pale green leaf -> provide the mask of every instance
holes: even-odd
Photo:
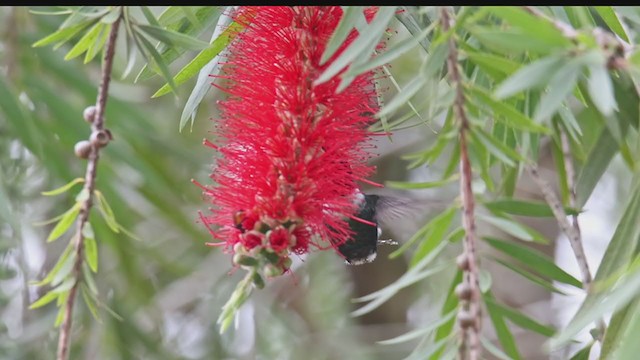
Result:
[[[372,22],[362,30],[352,44],[340,54],[314,82],[317,85],[325,82],[331,79],[350,63],[360,57],[370,57],[373,50],[386,30],[389,22],[394,15],[396,6],[386,6],[380,8]]]
[[[476,217],[480,220],[495,226],[501,230],[515,237],[524,241],[532,241],[545,244],[549,242],[547,239],[536,231],[511,219],[505,217],[487,216],[480,214]]]
[[[200,50],[208,47],[209,44],[196,38],[174,31],[150,25],[138,25],[138,28],[145,33],[167,44],[193,50]]]
[[[617,110],[617,104],[614,95],[613,85],[612,84],[611,79],[605,66],[589,66],[590,74],[588,84],[589,93],[592,100],[600,112],[606,117],[612,115],[615,110]]]
[[[88,264],[91,269],[94,273],[98,271],[98,251],[96,241],[94,238],[89,237],[85,237],[84,242],[85,257]]]
[[[180,70],[172,80],[177,85],[175,86],[182,84],[195,75],[208,63],[218,55],[233,39],[238,32],[242,29],[243,25],[234,22],[217,37],[208,47],[204,49],[191,61]],[[163,95],[169,93],[171,89],[168,84],[165,84],[151,96],[153,98],[158,97]]]
[[[33,303],[29,306],[29,309],[36,309],[46,305],[51,302],[57,299],[60,294],[53,291],[50,291],[44,295],[39,299]]]
[[[80,55],[89,49],[90,45],[91,46],[98,41],[98,36],[102,30],[104,28],[105,24],[98,22],[87,32],[83,36],[69,52],[65,55],[64,59],[69,60],[74,58]]]
[[[348,36],[355,27],[358,22],[365,22],[363,13],[364,7],[362,6],[343,6],[343,15],[327,44],[321,59],[320,63],[323,64],[330,59],[344,42]]]
[[[537,217],[553,217],[554,215],[549,205],[543,202],[537,202],[520,200],[509,198],[505,198],[486,202],[482,204],[490,210],[503,212],[514,215]],[[577,215],[579,212],[566,206],[565,211],[568,215]]]
[[[484,241],[495,249],[503,253],[508,255],[524,264],[528,267],[534,270],[539,274],[547,277],[553,280],[573,286],[582,289],[582,283],[574,277],[557,266],[554,261],[544,254],[526,246],[513,242],[508,242],[489,237],[482,237]]]
[[[70,227],[73,224],[79,213],[81,208],[80,203],[77,203],[65,213],[61,219],[52,230],[47,238],[46,242],[51,242],[57,239],[65,233]]]
[[[84,178],[79,177],[74,179],[68,183],[60,187],[53,190],[47,191],[42,192],[41,194],[45,196],[52,196],[61,194],[67,191],[77,184],[85,182]]]
[[[386,340],[377,341],[378,344],[385,345],[391,345],[406,342],[418,338],[431,332],[440,326],[444,324],[450,320],[454,318],[457,312],[453,311],[448,314],[441,317],[432,322],[430,322],[428,326],[418,329],[409,332],[393,338]]]
[[[629,37],[621,21],[611,6],[594,6],[595,9],[610,29],[628,43],[630,42]]]
[[[507,98],[519,92],[538,87],[543,84],[546,84],[549,80],[556,72],[561,62],[561,57],[552,55],[538,60],[527,65],[519,70],[500,84],[494,93],[495,98],[499,100]]]
[[[535,121],[540,121],[549,118],[554,114],[564,101],[568,95],[572,93],[574,89],[582,69],[582,64],[577,61],[569,61],[556,72],[549,82],[548,86],[548,90],[541,98],[536,109],[533,117]]]

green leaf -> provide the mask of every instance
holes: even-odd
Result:
[[[432,24],[414,37],[413,36],[399,42],[384,52],[367,61],[357,65],[354,62],[354,65],[349,67],[343,76],[357,76],[369,70],[377,68],[389,63],[412,49],[434,29],[437,23]]]
[[[490,71],[501,74],[500,81],[504,76],[512,74],[519,69],[521,65],[513,61],[501,56],[499,56],[489,53],[465,50],[465,53],[471,61],[479,66],[488,73]]]
[[[493,299],[485,295],[483,298],[486,305],[491,304],[494,310],[503,317],[507,318],[515,324],[524,329],[530,330],[544,336],[549,337],[553,336],[557,330],[549,326],[538,323],[537,321],[518,311],[498,303]]]
[[[517,360],[521,359],[518,349],[511,331],[507,325],[502,314],[492,303],[485,302],[486,308],[489,316],[493,324],[498,338],[505,352],[513,359]],[[483,295],[484,298],[488,298],[493,300],[493,293],[490,291]]]
[[[97,42],[98,36],[104,27],[105,25],[99,22],[98,22],[88,31],[64,57],[65,60],[69,60],[74,58],[80,55],[86,51],[91,46]]]
[[[629,315],[631,318],[624,334],[621,334],[622,338],[619,346],[613,354],[611,358],[614,359],[633,359],[637,357],[640,352],[640,341],[638,341],[638,334],[640,334],[640,312],[638,312],[638,308],[636,305],[636,310]]]
[[[172,91],[176,91],[176,85],[168,69],[167,65],[164,61],[161,56],[152,44],[141,34],[134,32],[133,36],[135,41],[146,60],[154,66],[156,66],[164,78],[167,82]]]
[[[505,217],[487,216],[478,213],[477,218],[483,221],[495,226],[501,230],[515,237],[524,241],[532,241],[545,244],[549,244],[549,241],[536,231],[511,219]]]
[[[46,305],[51,302],[57,299],[59,295],[61,294],[53,291],[50,291],[44,295],[39,299],[33,303],[29,306],[29,309],[36,309]]]
[[[95,58],[98,53],[105,45],[112,27],[110,23],[109,25],[104,25],[101,30],[99,36],[98,34],[98,39],[91,44],[86,52],[84,60],[84,64],[86,64]]]
[[[457,312],[453,311],[448,314],[439,318],[432,322],[430,322],[428,326],[408,332],[399,336],[386,340],[377,341],[378,344],[385,345],[390,345],[397,344],[413,340],[427,334],[431,332],[438,327],[446,323],[454,318]]]
[[[38,282],[31,282],[30,284],[37,286],[42,286],[51,283],[53,279],[57,274],[65,265],[68,261],[73,262],[75,255],[73,251],[73,247],[71,241],[67,246],[54,266],[49,272],[45,278]],[[69,258],[73,258],[70,261]]]
[[[424,76],[418,76],[409,82],[405,88],[395,96],[381,109],[377,115],[379,117],[389,116],[396,111],[402,106],[407,103],[410,99],[418,93],[427,82],[428,78]]]
[[[640,293],[640,260],[636,259],[629,269],[615,284],[614,288],[603,290],[589,294],[576,314],[566,327],[566,328],[550,341],[550,347],[554,349],[559,347],[570,341],[580,331],[594,322],[599,320],[606,314],[618,311],[637,298],[637,294]],[[601,270],[598,270],[597,278]],[[594,282],[597,287],[598,282]]]
[[[194,50],[200,50],[208,47],[210,45],[205,42],[187,35],[174,31],[155,26],[147,25],[137,25],[140,30],[156,39],[169,45],[181,47]]]
[[[447,296],[442,307],[441,314],[447,314],[457,308],[459,301],[455,291],[456,286],[462,281],[462,271],[458,268],[454,276],[447,292]],[[436,333],[433,341],[436,342],[448,338],[450,334],[451,334],[455,324],[455,319],[452,319],[436,329]],[[440,346],[437,352],[432,355],[429,359],[432,360],[438,360],[442,358],[440,356],[444,350],[444,346]]]
[[[485,337],[481,335],[480,337],[480,341],[484,348],[497,358],[503,360],[513,360],[514,358],[509,356],[503,352],[498,348],[489,340]]]
[[[100,212],[103,216],[107,224],[114,233],[119,233],[120,227],[115,218],[113,211],[101,191],[95,190],[94,193],[98,202],[98,207]]]
[[[170,6],[159,16],[158,21],[162,27],[192,37],[197,38],[217,19],[224,15],[221,12],[221,7],[217,6],[206,6],[194,7],[195,15],[198,20],[198,25],[188,21],[185,17],[184,11],[180,10],[183,6]],[[166,64],[171,64],[183,55],[188,49],[184,48],[172,47],[162,43],[158,45],[159,51]],[[145,64],[136,77],[135,82],[146,80],[158,74]],[[214,33],[218,34],[229,25],[227,24],[221,27],[219,22],[214,29]],[[218,36],[216,34],[211,40]],[[228,12],[233,10],[226,10]]]
[[[489,106],[495,113],[497,115],[496,120],[503,122],[507,125],[517,129],[542,133],[552,133],[549,129],[544,126],[539,124],[511,105],[506,102],[493,99],[485,90],[477,86],[468,87],[468,90],[475,99],[480,102]]]
[[[557,293],[557,294],[566,295],[566,293],[556,288],[550,281],[530,272],[522,267],[502,260],[495,257],[489,256],[492,260],[501,265],[522,276],[533,283],[538,285],[544,288],[550,292]]]
[[[88,287],[92,294],[97,295],[98,293],[98,289],[94,278],[92,274],[92,271],[85,261],[84,263],[83,261],[82,267],[82,271],[84,284]]]
[[[539,38],[532,37],[528,34],[520,29],[510,28],[512,29],[504,29],[500,27],[470,26],[469,29],[473,36],[489,49],[506,55],[526,53],[525,52],[540,54],[546,54],[562,46],[556,45],[551,46],[548,42],[544,41]]]
[[[385,181],[386,186],[394,188],[403,189],[425,189],[439,187],[453,182],[459,179],[459,174],[455,174],[446,179],[429,182],[418,182],[420,183],[397,181]]]
[[[69,294],[70,293],[62,293],[58,298],[57,302],[58,310],[56,318],[54,323],[54,327],[59,327],[63,320],[65,312],[65,307],[61,305],[67,301]]]
[[[84,178],[79,177],[74,179],[68,183],[60,187],[53,190],[47,191],[42,192],[41,194],[45,196],[52,196],[61,194],[67,191],[77,184],[85,182]]]
[[[142,12],[146,19],[149,23],[150,24],[157,27],[161,27],[161,26],[151,11],[147,6],[142,6],[140,7],[142,11]]]
[[[178,7],[185,15],[185,16],[193,25],[198,26],[200,23],[199,19],[190,7],[182,6]]]
[[[100,18],[100,22],[104,24],[111,25],[121,16],[123,8],[119,6],[114,8],[113,8],[109,13]]]
[[[628,197],[629,200],[625,208],[624,214],[617,227],[608,245],[595,278],[596,281],[602,281],[618,271],[631,261],[632,257],[637,253],[637,246],[640,241],[640,210],[640,186],[636,185],[635,188]]]
[[[589,28],[594,27],[596,24],[587,6],[564,6],[565,9],[571,23],[574,28],[588,27]]]
[[[431,220],[430,223],[430,231],[426,234],[417,248],[409,264],[409,268],[416,266],[422,259],[433,251],[438,245],[442,243],[453,219],[456,214],[458,209],[456,207],[452,207]]]
[[[589,66],[590,74],[588,84],[589,93],[592,100],[598,109],[605,117],[612,115],[615,110],[617,110],[617,105],[614,95],[613,86],[606,67],[604,65],[600,66]]]
[[[628,341],[629,326],[632,322],[633,315],[637,313],[639,309],[640,303],[637,299],[613,314],[605,332],[601,348],[600,357],[602,359],[611,358],[612,354],[626,341]]]
[[[244,26],[234,22],[218,37],[212,42],[210,46],[203,50],[190,62],[181,69],[172,80],[177,86],[185,82],[200,71],[203,67],[218,55],[232,41],[235,36]],[[164,95],[170,92],[171,90],[167,83],[151,96],[154,98]]]
[[[450,262],[434,266],[428,269],[425,268],[434,260],[435,260],[446,246],[446,243],[441,243],[429,254],[420,260],[420,262],[410,269],[397,280],[389,285],[382,289],[362,297],[352,300],[355,302],[363,302],[370,301],[370,302],[352,312],[351,316],[355,317],[364,315],[374,310],[398,293],[400,290],[437,273],[451,266]]]
[[[569,47],[571,43],[551,22],[531,14],[519,7],[509,6],[496,7],[492,6],[489,10],[494,14],[509,22],[509,24],[522,30],[527,36],[545,43],[550,47]]]
[[[77,34],[91,25],[94,22],[86,21],[70,27],[57,29],[57,31],[39,40],[32,45],[34,47],[39,47],[47,45],[52,43],[59,42],[63,43],[74,37]]]
[[[363,13],[364,7],[362,6],[343,6],[343,15],[327,44],[321,59],[320,64],[323,64],[330,59],[344,42],[359,21],[365,22]]]
[[[574,277],[557,266],[554,261],[544,254],[533,249],[514,242],[508,242],[489,237],[482,237],[484,241],[495,249],[503,253],[508,255],[526,265],[541,275],[556,281],[582,289],[582,283]]]
[[[46,241],[51,242],[57,239],[65,233],[73,223],[77,217],[80,211],[81,207],[80,203],[76,203],[73,207],[66,211],[61,219],[52,230],[48,237]]]
[[[86,286],[83,283],[81,286],[81,291],[84,301],[91,313],[94,319],[98,321],[99,322],[101,322],[98,311],[97,312],[97,307],[93,298],[89,291],[88,291]]]
[[[85,257],[88,264],[92,271],[96,273],[98,269],[98,251],[96,241],[94,238],[89,237],[85,237],[84,242]]]
[[[421,33],[423,26],[419,24],[413,14],[403,5],[401,8],[402,11],[398,11],[395,15],[396,19],[404,26],[411,35],[415,38]],[[419,43],[425,51],[429,51],[430,44],[428,39],[424,38],[425,39],[420,40]],[[435,22],[431,23],[435,25]]]
[[[499,100],[507,98],[522,91],[537,87],[548,82],[551,77],[555,74],[561,62],[561,58],[556,55],[552,55],[533,62],[519,70],[498,86],[494,93],[494,97]]]
[[[575,355],[570,358],[570,360],[589,360],[589,355],[594,342],[592,341],[586,346],[575,354]]]
[[[377,45],[387,28],[387,25],[394,15],[396,8],[395,6],[386,6],[380,8],[375,17],[370,24],[360,31],[358,37],[352,42],[350,46],[341,53],[325,70],[313,83],[317,85],[325,82],[331,79],[350,63],[360,57],[370,58],[371,52]]]
[[[480,143],[494,156],[507,165],[513,167],[517,165],[513,160],[525,162],[527,160],[523,158],[516,151],[508,147],[489,134],[484,132],[480,127],[472,127],[470,133],[473,140]]]
[[[202,100],[211,87],[209,79],[210,74],[214,76],[218,74],[220,70],[219,55],[216,55],[205,65],[199,71],[196,83],[184,107],[180,118],[179,131],[182,131],[188,120],[191,119],[191,126],[193,126],[197,109]],[[232,21],[232,19],[222,13],[219,18],[218,23],[211,39],[212,44],[220,35],[223,28],[226,29]]]
[[[578,174],[576,183],[577,205],[583,206],[589,198],[595,187],[614,157],[618,152],[617,142],[606,127],[603,127],[597,140],[588,155],[583,167]]]
[[[537,217],[553,217],[554,215],[548,204],[541,202],[536,202],[520,200],[509,198],[494,200],[483,204],[484,206],[493,211],[499,211],[514,215]],[[566,215],[578,215],[580,211],[566,207],[565,208]]]
[[[595,9],[610,29],[628,43],[631,42],[619,18],[611,6],[594,6]]]
[[[534,114],[534,121],[540,121],[549,118],[554,114],[564,101],[567,96],[572,93],[574,89],[582,69],[582,64],[579,62],[574,60],[568,62],[558,70],[549,82],[548,89],[549,89],[542,97],[539,102]]]

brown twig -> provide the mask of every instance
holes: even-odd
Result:
[[[549,205],[556,219],[561,230],[567,237],[571,246],[579,266],[582,277],[583,288],[588,289],[591,283],[592,279],[586,259],[579,232],[570,224],[561,202],[546,180],[540,176],[537,165],[530,163],[528,170],[534,181],[540,189],[546,201]]]
[[[82,191],[87,193],[86,198],[82,203],[78,221],[77,232],[75,238],[74,250],[75,254],[75,262],[72,272],[75,282],[70,291],[64,306],[64,314],[59,336],[57,355],[57,360],[66,360],[68,356],[73,307],[81,279],[82,266],[83,262],[83,250],[84,240],[83,229],[88,221],[91,208],[93,204],[93,196],[97,171],[97,166],[99,158],[99,146],[93,145],[91,149],[86,170],[84,187]],[[96,133],[104,130],[104,115],[112,69],[119,24],[122,18],[122,14],[113,24],[107,41],[105,54],[103,59],[102,76],[100,85],[98,91],[95,114],[92,123],[92,133]]]
[[[453,33],[448,40],[449,51],[447,62],[448,73],[455,89],[455,99],[453,107],[454,113],[459,123],[460,159],[460,187],[463,210],[463,227],[465,231],[463,260],[461,266],[464,270],[463,281],[458,292],[462,305],[458,320],[461,330],[461,341],[459,349],[459,357],[463,359],[467,353],[469,360],[478,360],[481,354],[480,335],[482,317],[480,303],[479,272],[476,249],[477,239],[474,212],[475,203],[471,185],[472,177],[472,171],[468,153],[467,138],[470,124],[465,111],[465,100],[462,79],[457,62],[458,52]],[[452,27],[452,20],[447,9],[442,6],[441,11],[441,19],[443,32],[447,32]]]

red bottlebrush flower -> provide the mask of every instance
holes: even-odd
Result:
[[[366,164],[370,156],[363,146],[369,135],[367,128],[378,109],[373,72],[360,75],[345,89],[336,94],[340,78],[335,78],[321,84],[313,83],[355,37],[354,31],[328,62],[320,63],[326,45],[342,15],[341,7],[335,6],[264,7],[242,7],[235,15],[235,21],[245,26],[229,47],[229,55],[219,87],[229,94],[228,99],[220,102],[221,118],[216,124],[215,132],[219,141],[214,147],[221,155],[211,176],[216,185],[206,191],[214,206],[212,215],[204,219],[205,224],[216,224],[220,228],[212,233],[226,244],[226,250],[234,252],[234,263],[250,271],[239,285],[220,317],[223,329],[229,324],[229,317],[246,297],[250,284],[260,287],[264,286],[263,277],[277,276],[287,271],[291,265],[290,253],[304,254],[311,248],[336,248],[349,239],[351,232],[347,221],[357,210],[355,202],[358,191],[358,181],[370,175],[372,168]],[[375,10],[364,14],[369,20]]]
[[[233,17],[246,28],[237,35],[229,48],[228,60],[218,86],[229,94],[228,99],[220,102],[221,118],[216,124],[215,132],[219,142],[211,147],[221,153],[211,177],[216,185],[206,190],[213,204],[213,214],[203,218],[204,225],[218,225],[218,230],[210,230],[215,238],[222,240],[226,250],[234,253],[233,263],[249,271],[223,309],[218,321],[223,331],[229,324],[234,313],[247,298],[252,286],[260,288],[265,285],[264,279],[283,274],[292,266],[291,253],[304,254],[312,248],[337,248],[352,236],[348,221],[357,212],[358,182],[371,174],[373,168],[367,165],[370,155],[364,147],[369,135],[367,128],[378,108],[373,71],[358,76],[340,93],[335,92],[341,80],[337,77],[320,84],[313,83],[356,37],[353,32],[328,62],[321,64],[320,60],[328,42],[342,15],[341,7],[334,6],[300,6],[296,7],[242,7]],[[376,9],[365,12],[366,19],[372,18]]]
[[[291,244],[290,243],[291,235],[288,230],[282,227],[279,227],[275,229],[268,232],[267,234],[270,246],[276,252],[280,252],[285,250],[289,248]]]

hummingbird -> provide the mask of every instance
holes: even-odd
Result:
[[[352,237],[338,247],[337,251],[344,256],[346,263],[350,265],[360,265],[374,261],[377,255],[377,246],[381,244],[397,245],[397,241],[379,239],[382,231],[379,225],[379,221],[386,222],[393,219],[401,217],[409,213],[410,201],[406,199],[402,199],[390,196],[358,193],[357,200],[359,204],[359,208],[354,218],[349,218],[348,223],[353,233]],[[359,219],[365,220],[365,222],[357,220]]]

